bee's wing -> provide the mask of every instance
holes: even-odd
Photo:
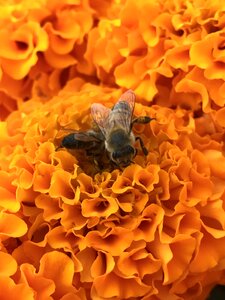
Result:
[[[112,110],[99,103],[95,103],[91,105],[91,113],[94,120],[100,129],[104,136],[106,136],[107,129],[108,125],[108,118],[111,111]]]
[[[115,105],[112,110],[114,117],[112,115],[111,119],[116,119],[115,120],[115,122],[119,123],[119,125],[123,127],[124,131],[125,129],[127,133],[130,133],[132,119],[135,102],[135,97],[136,99],[134,92],[131,90],[129,90],[122,94],[118,101]],[[110,124],[111,122],[113,120],[110,120]]]
[[[135,102],[136,97],[134,92],[130,89],[128,90],[124,93],[122,94],[117,103],[121,102],[122,101],[127,102],[125,103],[129,104],[131,115],[132,118],[134,108]]]
[[[92,142],[90,141],[97,142],[101,142],[102,140],[101,134],[99,133],[94,133],[93,131],[81,132],[77,131],[79,132],[74,132],[74,136],[76,140],[87,142]]]

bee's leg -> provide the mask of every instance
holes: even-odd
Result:
[[[93,159],[94,165],[98,168],[96,169],[103,170],[103,165],[100,160],[99,157],[94,156]]]
[[[140,137],[136,137],[135,139],[136,141],[139,140],[140,145],[145,156],[146,155],[148,154],[148,151],[144,145],[144,144],[141,138]]]
[[[151,118],[147,116],[143,116],[135,118],[134,118],[131,123],[131,130],[133,126],[135,123],[143,124],[146,124],[153,120],[156,120],[156,118]]]
[[[96,167],[100,170],[103,170],[104,168],[103,158],[105,149],[104,149],[103,145],[101,145],[97,148],[96,149],[96,144],[95,146],[87,150],[86,151],[86,155],[93,158],[92,159],[92,160],[95,166]]]

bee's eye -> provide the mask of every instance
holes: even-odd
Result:
[[[131,154],[136,155],[136,149],[129,145],[119,150],[112,152],[112,157],[114,160],[120,158]]]

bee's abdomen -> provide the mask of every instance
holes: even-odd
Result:
[[[87,147],[88,145],[89,147],[90,142],[82,141],[76,139],[76,135],[74,133],[70,133],[72,134],[69,134],[62,139],[61,146],[69,149],[83,149]]]

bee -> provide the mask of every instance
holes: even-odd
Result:
[[[141,147],[144,154],[147,155],[148,153],[141,138],[140,137],[136,137],[132,131],[133,125],[136,123],[145,124],[149,123],[153,119],[147,116],[139,117],[133,119],[133,114],[135,102],[135,95],[132,90],[128,90],[123,94],[115,105],[110,109],[101,104],[97,103],[92,104],[91,109],[91,113],[93,118],[100,130],[104,139],[104,147],[108,154],[110,159],[113,163],[119,167],[125,167],[132,163],[134,158],[137,153],[137,149],[134,147],[135,141],[139,141]]]

